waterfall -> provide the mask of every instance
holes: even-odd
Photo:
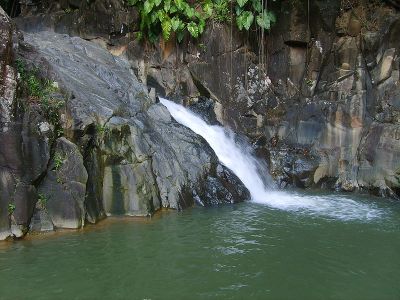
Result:
[[[184,107],[166,99],[160,98],[160,102],[167,108],[174,119],[179,123],[189,128],[194,132],[203,137],[214,151],[220,162],[232,171],[243,183],[249,191],[253,202],[267,205],[272,208],[293,211],[301,212],[334,218],[349,220],[354,219],[372,219],[381,215],[382,211],[372,205],[352,200],[342,196],[320,196],[304,195],[294,192],[290,193],[273,189],[268,182],[271,182],[268,170],[260,171],[260,164],[252,153],[247,149],[251,148],[247,145],[241,145],[236,142],[234,132],[223,127],[207,124],[203,119]]]

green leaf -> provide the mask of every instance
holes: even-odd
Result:
[[[128,0],[127,3],[128,5],[132,6],[136,4],[139,0]]]
[[[180,28],[183,23],[179,18],[179,17],[174,16],[171,20],[172,31],[177,32]]]
[[[171,32],[172,26],[171,21],[167,18],[166,17],[162,23],[161,22],[163,36],[165,40],[169,40]]]
[[[150,42],[154,44],[157,43],[159,34],[155,33],[154,32],[150,30],[148,33],[148,38]]]
[[[143,33],[142,32],[138,32],[137,31],[136,36],[138,40],[142,40],[143,38]]]
[[[250,28],[252,24],[254,19],[254,15],[249,11],[244,11],[241,15],[237,16],[236,21],[237,21],[237,25],[239,29],[240,30],[245,29],[248,31]]]
[[[163,22],[166,17],[167,19],[168,15],[162,10],[158,10],[156,14],[153,14],[158,18],[160,22]],[[154,22],[152,19],[152,23],[155,23],[155,19]]]
[[[178,10],[184,11],[185,7],[185,4],[188,4],[183,0],[174,0],[174,2]]]
[[[185,7],[185,16],[186,14],[187,18],[192,19],[194,17],[195,13],[195,9],[191,7],[188,5],[186,6]]]
[[[169,13],[172,14],[177,12],[178,11],[178,7],[177,9],[176,5],[172,4],[169,10]]]
[[[199,35],[199,30],[197,24],[192,21],[193,22],[190,22],[187,26],[187,28],[192,37],[197,38]]]
[[[271,12],[264,11],[264,12],[257,16],[256,20],[258,25],[262,28],[267,30],[270,29],[271,25],[276,22],[276,18],[274,14]]]
[[[151,24],[152,23],[156,23],[157,19],[159,19],[159,15],[158,13],[154,13],[149,15],[150,17]]]
[[[171,0],[165,0],[164,3],[164,10],[165,12],[169,12],[171,7]]]
[[[237,4],[242,8],[244,7],[244,5],[249,1],[247,0],[236,0]]]
[[[204,32],[205,26],[206,24],[204,19],[200,19],[199,22],[198,26],[199,34],[202,34]]]
[[[205,14],[206,18],[208,18],[212,16],[213,12],[213,3],[209,1],[207,2],[203,5],[203,10]]]
[[[255,11],[259,13],[262,12],[263,9],[261,0],[252,0],[252,6]]]
[[[154,2],[150,0],[146,0],[144,3],[144,6],[143,10],[145,14],[146,14],[150,13],[154,6]]]
[[[176,35],[177,37],[178,42],[181,43],[184,37],[184,31],[178,31]]]
[[[243,11],[243,10],[240,6],[236,6],[235,9],[236,15],[239,16]]]

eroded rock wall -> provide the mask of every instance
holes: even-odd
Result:
[[[45,171],[49,157],[49,147],[46,136],[37,128],[31,127],[31,123],[37,123],[41,118],[35,110],[24,110],[20,102],[17,98],[17,72],[15,66],[15,59],[18,37],[15,28],[4,11],[0,7],[0,31],[1,55],[0,66],[1,71],[0,124],[0,239],[4,239],[10,236],[20,237],[27,231],[37,198],[37,191],[35,183]]]
[[[174,121],[165,107],[149,96],[147,88],[137,80],[128,60],[114,56],[100,45],[80,38],[43,31],[32,33],[17,34],[9,20],[3,12],[4,42],[10,44],[9,56],[5,56],[2,87],[5,92],[1,102],[2,130],[0,137],[1,180],[0,193],[1,219],[1,239],[23,236],[27,231],[46,231],[61,228],[77,229],[82,227],[88,222],[94,223],[108,215],[149,216],[161,208],[185,209],[197,202],[202,205],[237,202],[249,199],[249,193],[231,172],[218,164],[218,159],[203,139]],[[23,62],[25,68],[34,68],[56,91],[48,97],[59,97],[64,105],[57,107],[59,120],[54,120],[55,124],[48,123],[44,109],[51,99],[41,99],[40,94],[35,97],[18,93],[21,74],[17,75],[16,66]]]
[[[129,42],[126,54],[142,81],[157,92],[186,104],[197,102],[200,96],[213,99],[215,112],[218,121],[249,137],[253,141],[258,153],[269,162],[271,172],[281,186],[291,184],[302,187],[321,186],[347,191],[366,190],[380,195],[397,197],[399,190],[399,142],[397,134],[399,123],[399,22],[400,14],[394,1],[314,1],[304,1],[278,1],[271,4],[270,9],[276,12],[278,21],[267,35],[264,46],[260,47],[260,35],[239,33],[228,25],[211,23],[199,41],[188,40],[181,47],[161,41],[159,45],[149,48],[135,41]]]

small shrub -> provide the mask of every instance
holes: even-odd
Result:
[[[38,196],[38,202],[41,209],[45,209],[46,208],[48,199],[47,199],[46,195],[45,195],[41,193],[39,193]]]
[[[27,97],[30,103],[37,104],[39,105],[46,119],[49,123],[54,125],[56,132],[56,137],[62,136],[62,127],[60,121],[60,110],[66,102],[55,97],[55,93],[59,91],[58,84],[53,82],[50,80],[41,78],[39,75],[39,70],[36,68],[29,70],[23,61],[19,59],[16,60],[16,65],[19,75],[19,82],[20,92]]]
[[[11,215],[13,214],[16,208],[15,204],[9,203],[8,206],[8,214]]]
[[[230,1],[224,0],[216,0],[213,7],[214,8],[212,18],[216,21],[220,23],[231,22],[231,20]]]
[[[65,159],[65,157],[59,153],[56,153],[54,157],[54,170],[56,170],[56,171],[60,170],[64,163]]]

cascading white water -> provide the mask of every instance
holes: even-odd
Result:
[[[260,174],[257,159],[242,146],[236,143],[232,132],[220,126],[213,126],[208,124],[202,119],[189,110],[182,106],[160,97],[160,102],[168,109],[174,119],[179,123],[187,127],[205,139],[214,151],[222,164],[228,168],[240,179],[250,192],[253,202],[265,204],[273,208],[296,211],[307,212],[313,214],[348,220],[355,219],[372,219],[381,216],[383,212],[379,209],[367,204],[358,202],[344,197],[334,196],[307,196],[294,193],[290,194],[286,192],[274,190],[265,186],[262,176],[270,176],[267,174]]]

